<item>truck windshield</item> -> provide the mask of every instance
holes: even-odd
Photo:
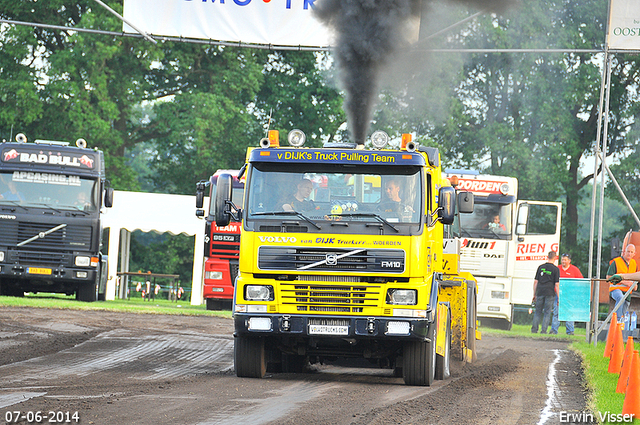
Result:
[[[422,214],[422,184],[419,167],[365,166],[352,167],[346,170],[344,166],[321,164],[305,164],[304,168],[282,170],[282,165],[270,163],[253,164],[247,194],[247,204],[245,210],[247,219],[288,221],[296,220],[306,224],[309,220],[322,226],[325,231],[338,232],[335,228],[329,230],[328,226],[345,228],[344,232],[362,232],[367,225],[370,233],[381,227],[386,231],[395,230],[403,224],[419,225]],[[318,232],[315,225],[308,226]],[[352,226],[360,226],[356,231]],[[301,221],[300,214],[305,215]],[[352,228],[347,230],[350,224]]]
[[[466,237],[489,239],[510,239],[512,225],[511,220],[512,204],[483,203],[476,198],[476,202],[473,214],[460,214],[460,230],[461,236]]]
[[[77,210],[86,212],[97,211],[99,187],[96,180],[83,178],[78,176],[61,174],[19,171],[1,171],[0,176],[0,205],[18,205],[27,209],[31,207],[38,208],[51,208],[57,210]]]

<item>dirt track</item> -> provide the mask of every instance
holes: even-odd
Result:
[[[567,342],[556,339],[540,340],[485,336],[478,343],[478,361],[471,365],[452,364],[452,378],[429,387],[407,387],[388,370],[362,368],[355,364],[336,366],[323,365],[306,374],[273,374],[262,380],[237,378],[233,373],[232,320],[209,317],[162,316],[121,313],[20,308],[0,308],[0,422],[11,411],[78,412],[80,423],[173,424],[301,424],[514,424],[559,423],[559,412],[585,412],[579,360],[566,348]]]

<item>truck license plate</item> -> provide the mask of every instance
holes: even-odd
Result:
[[[309,334],[316,335],[348,335],[349,331],[349,326],[320,325],[309,325]]]
[[[48,268],[27,267],[27,273],[30,274],[34,274],[51,275],[52,273],[52,269]]]

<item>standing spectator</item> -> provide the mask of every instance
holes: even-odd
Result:
[[[535,304],[535,310],[531,332],[536,334],[542,317],[541,334],[546,334],[550,322],[553,309],[553,304],[559,288],[559,270],[554,263],[557,257],[556,251],[549,251],[547,261],[539,266],[536,272],[534,283],[534,292],[533,301]]]
[[[565,252],[561,257],[561,264],[559,268],[560,278],[583,278],[583,275],[577,267],[571,264],[571,255]],[[556,294],[554,305],[552,324],[550,334],[557,334],[560,324],[558,318],[559,302],[559,298]],[[566,335],[574,335],[574,321],[566,321]]]
[[[635,256],[636,248],[633,244],[628,244],[622,254],[622,255],[611,260],[606,277],[608,281],[613,275],[638,272],[636,263],[633,257]],[[636,282],[629,280],[623,280],[616,283],[611,283],[609,287],[610,297],[614,299],[616,304],[623,298],[626,291],[632,286],[636,286]],[[622,321],[627,311],[628,307],[629,301],[624,301],[618,315],[619,321]]]

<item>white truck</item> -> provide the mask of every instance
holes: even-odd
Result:
[[[518,200],[518,182],[516,178],[481,174],[466,170],[446,170],[446,175],[459,190],[473,192],[475,207],[473,214],[459,215],[460,221],[454,225],[453,231],[460,236],[460,270],[474,274],[478,284],[478,316],[484,324],[509,330],[512,326],[515,306],[530,307],[533,296],[533,282],[536,268],[545,261],[550,250],[557,251],[559,246],[561,219],[561,203],[522,200]]]

